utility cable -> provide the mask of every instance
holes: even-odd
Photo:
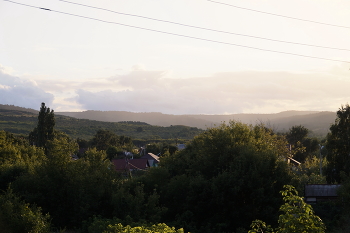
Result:
[[[246,48],[263,51],[282,54],[295,56],[315,59],[332,61],[346,63],[350,63],[350,61],[341,60],[325,58],[299,54],[293,53],[274,50],[265,49],[256,47],[248,46],[237,44],[208,39],[180,34],[173,33],[141,27],[130,25],[114,22],[104,20],[85,16],[73,14],[70,13],[53,10],[47,8],[43,8],[25,4],[16,2],[9,0],[2,0],[12,3],[29,7],[53,12],[72,16],[88,19],[105,23],[113,24],[128,27],[133,28],[160,33],[170,35],[187,38],[210,42],[214,43],[227,45],[239,47]]]
[[[286,16],[284,15],[267,12],[253,9],[242,7],[226,3],[216,1],[212,0],[206,0],[213,3],[214,3],[236,8],[244,10],[251,11],[259,13],[271,15],[275,16],[282,17],[290,19],[302,21],[312,23],[335,27],[344,28],[350,29],[350,27],[349,26],[345,26],[333,24],[310,20],[298,18],[296,17]]]
[[[67,3],[81,6],[96,9],[113,13],[128,16],[141,18],[145,19],[150,20],[166,23],[182,26],[198,29],[210,31],[220,33],[230,34],[232,35],[248,37],[252,38],[257,39],[272,41],[281,43],[285,43],[298,45],[305,46],[321,48],[326,49],[341,50],[346,51],[350,51],[350,49],[332,47],[315,45],[296,42],[287,41],[268,38],[251,35],[248,35],[244,34],[225,31],[208,28],[191,25],[179,23],[171,21],[163,20],[149,17],[132,14],[119,12],[117,11],[107,9],[84,4],[76,3],[64,0],[57,0],[59,1]]]

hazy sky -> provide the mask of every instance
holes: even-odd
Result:
[[[142,112],[160,112],[174,114],[274,113],[287,110],[306,110],[335,111],[350,100],[350,0],[217,0],[218,2],[243,7],[239,8],[204,0],[70,0],[75,3],[85,4],[114,11],[227,32],[296,43],[344,49],[338,50],[284,43],[204,30],[119,14],[67,3],[59,0],[13,0],[15,2],[62,12],[66,14],[20,5],[7,1],[0,1],[0,103],[39,109],[41,101],[56,111],[108,110]],[[341,26],[337,27],[263,14],[255,11],[265,12]],[[290,53],[339,61],[333,61],[283,54]],[[109,23],[68,15],[73,14],[114,23]],[[143,29],[147,29],[187,36],[177,36]],[[279,51],[284,53],[267,52],[263,50]],[[241,8],[257,10],[249,11]],[[223,42],[217,43],[204,40]],[[206,39],[201,40],[187,37]]]

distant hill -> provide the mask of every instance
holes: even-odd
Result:
[[[334,112],[316,112],[318,113],[314,113],[303,115],[286,117],[278,119],[272,120],[273,124],[277,127],[277,131],[284,132],[288,130],[290,128],[295,125],[301,125],[307,128],[312,131],[312,135],[316,136],[320,136],[322,137],[326,135],[329,131],[330,126],[335,122],[336,117],[336,113]]]
[[[111,122],[130,121],[136,121],[145,122],[151,125],[163,126],[165,127],[173,125],[183,125],[205,129],[211,126],[213,122],[209,120],[202,119],[196,118],[190,115],[176,115],[164,114],[155,112],[137,113],[121,111],[86,111],[82,112],[57,112],[56,115],[61,115],[83,119]]]
[[[6,105],[0,104],[0,109],[3,110],[18,111],[23,112],[27,112],[35,114],[38,114],[39,110],[36,110],[29,108],[20,107],[12,105]]]
[[[272,114],[242,114],[220,115],[174,115],[158,113],[137,113],[121,111],[86,111],[82,112],[59,112],[55,114],[68,116],[77,118],[111,122],[128,121],[138,121],[145,122],[152,125],[165,126],[163,127],[174,125],[183,125],[205,129],[232,120],[239,121],[243,123],[256,125],[255,124],[263,123],[278,132],[285,132],[294,125],[302,125],[312,131],[311,135],[323,137],[328,133],[330,125],[334,123],[336,116],[335,112],[300,111],[288,111]]]
[[[166,127],[160,126],[154,126],[143,122],[135,121],[131,121],[111,122],[82,119],[60,115],[55,113],[56,129],[66,133],[72,138],[76,139],[79,138],[88,140],[92,138],[99,129],[107,129],[117,134],[131,137],[135,144],[143,144],[149,142],[154,142],[161,141],[173,143],[183,143],[191,139],[203,131],[204,130],[198,128],[180,125],[175,125]],[[0,105],[0,130],[4,130],[16,134],[28,135],[37,125],[39,111],[23,108],[4,105]]]
[[[329,131],[330,125],[334,123],[336,116],[336,112],[298,111],[288,111],[272,114],[241,114],[219,115],[178,115],[164,114],[156,112],[147,112],[139,113],[120,111],[94,111],[91,110],[82,112],[55,112],[57,125],[59,129],[67,133],[74,138],[80,137],[87,138],[99,128],[110,128],[117,131],[122,134],[136,138],[144,138],[148,137],[159,138],[163,138],[166,133],[162,132],[163,136],[157,135],[162,130],[168,131],[166,138],[179,136],[174,127],[185,126],[192,131],[188,136],[195,135],[193,127],[203,130],[231,120],[239,121],[248,124],[256,124],[263,123],[278,132],[285,132],[294,125],[302,125],[307,128],[312,132],[310,136],[324,137]],[[22,133],[27,132],[36,126],[38,110],[23,108],[11,105],[0,105],[0,129],[13,129],[9,132]],[[157,131],[144,131],[144,128],[151,128],[153,125]],[[137,127],[142,127],[142,131],[136,132]],[[121,125],[126,128],[121,129]],[[139,124],[144,124],[143,126],[139,126]],[[115,125],[119,122],[119,126]]]

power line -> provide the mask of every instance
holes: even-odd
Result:
[[[344,28],[350,29],[350,27],[349,26],[345,26],[333,24],[310,20],[294,17],[283,15],[267,12],[253,9],[242,7],[230,4],[225,3],[212,0],[206,0],[213,3],[214,3],[228,6],[244,10],[251,11],[259,13],[271,15],[275,16],[282,17],[290,19],[302,21],[312,23],[335,27]]]
[[[315,45],[296,42],[287,41],[268,38],[251,35],[248,35],[244,34],[225,31],[208,28],[191,25],[179,23],[171,21],[158,19],[149,17],[132,14],[119,12],[117,11],[107,9],[79,3],[76,3],[64,0],[57,0],[59,1],[67,3],[81,6],[96,9],[113,13],[128,16],[141,18],[145,19],[150,20],[166,23],[183,26],[193,28],[210,31],[220,33],[230,34],[232,35],[248,37],[252,38],[257,39],[272,41],[281,43],[285,43],[298,45],[305,46],[321,48],[326,49],[341,50],[346,51],[350,51],[350,49],[332,47]]]
[[[73,14],[65,12],[58,11],[45,8],[38,7],[21,3],[16,2],[9,0],[2,0],[12,3],[28,7],[35,8],[39,9],[53,12],[72,16],[88,19],[105,23],[113,24],[127,27],[139,29],[149,31],[165,34],[170,35],[181,37],[194,39],[204,41],[221,44],[239,47],[246,48],[263,51],[268,52],[278,53],[281,54],[290,55],[308,58],[323,60],[333,61],[337,62],[350,63],[350,61],[341,60],[325,58],[299,54],[280,51],[266,49],[255,47],[231,43],[202,38],[168,32],[157,30],[141,27],[125,24],[114,22],[104,20],[80,15]]]

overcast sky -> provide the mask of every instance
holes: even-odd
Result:
[[[350,103],[350,1],[346,0],[217,0],[217,2],[204,0],[84,0],[70,0],[73,2],[124,13],[233,33],[222,33],[114,13],[57,0],[15,0],[11,1],[0,1],[0,104],[11,104],[23,107],[39,109],[42,102],[56,111],[110,110],[140,112],[159,112],[173,114],[275,113],[288,110],[336,111],[343,104]],[[261,13],[257,11],[325,23],[321,24]],[[295,43],[337,48],[331,49],[299,45]],[[294,43],[285,43],[254,38],[258,37]],[[49,9],[50,11],[17,4],[13,2]],[[101,20],[106,22],[68,15],[72,14]],[[251,36],[238,36],[233,34],[242,34]]]

